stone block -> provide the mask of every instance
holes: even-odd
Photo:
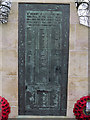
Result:
[[[84,76],[85,77],[86,76],[87,78],[88,74],[88,52],[86,51],[70,51],[69,56],[69,75],[72,76]]]
[[[76,29],[75,31],[76,28],[74,24],[71,24],[70,27],[70,31],[69,44],[69,48],[70,50],[74,50],[75,46],[76,36]]]
[[[17,106],[15,107],[11,107],[11,113],[9,114],[9,118],[16,118],[18,115],[18,107]]]
[[[18,22],[18,2],[16,0],[14,1],[12,0],[11,9],[10,14],[8,18],[8,22],[11,22],[9,23],[14,22]]]
[[[76,38],[75,49],[82,50],[87,50],[88,48],[88,27],[84,26],[79,24],[79,26],[77,23],[76,28]]]
[[[2,72],[3,76],[7,75],[11,75],[9,76],[13,75],[15,76],[16,74],[17,76],[18,70],[18,55],[16,50],[9,50],[3,49],[2,52],[2,70],[3,74]]]
[[[75,118],[74,113],[73,115],[73,110],[75,102],[73,99],[72,101],[68,101],[67,112],[68,119],[69,118]]]
[[[2,79],[2,95],[10,102],[14,101],[18,101],[18,84],[17,77],[9,76],[3,76]]]
[[[0,96],[2,96],[2,75],[0,75]]]
[[[89,95],[88,94],[88,77],[69,77],[68,91],[68,100],[71,101],[71,100],[74,101],[78,100],[80,97],[81,96]]]
[[[2,75],[2,48],[0,51],[0,75]]]
[[[18,45],[18,23],[16,22],[8,22],[7,24],[3,24],[2,29],[2,47],[6,49],[17,49]]]
[[[0,24],[0,49],[2,49],[2,24]]]
[[[79,24],[79,18],[77,12],[76,5],[75,7],[75,2],[71,2],[70,5],[70,24]]]
[[[43,3],[45,1],[43,0],[12,0],[12,2],[17,2],[18,3],[22,2],[29,3]]]

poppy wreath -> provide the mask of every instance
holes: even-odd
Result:
[[[81,100],[77,100],[77,104],[76,102],[73,109],[73,112],[76,117],[76,119],[81,120],[81,119],[84,120],[90,120],[90,112],[87,113],[86,110],[86,105],[87,101],[89,101],[90,100],[90,96],[85,96],[81,98],[79,99]]]
[[[5,98],[0,96],[0,120],[7,120],[8,118],[8,116],[10,112],[10,107],[8,102]]]

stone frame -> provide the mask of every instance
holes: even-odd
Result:
[[[74,118],[73,112],[73,108],[75,101],[79,99],[81,97],[88,94],[88,28],[79,24],[79,21],[74,1],[70,0],[30,0],[32,1],[26,0],[13,0],[12,5],[11,12],[8,21],[8,23],[2,26],[1,24],[0,27],[0,31],[1,37],[0,54],[2,59],[1,60],[1,69],[2,73],[0,76],[3,81],[0,81],[1,86],[0,95],[4,96],[9,102],[11,107],[10,119],[15,117],[18,118],[26,118],[26,116],[18,116],[18,2],[26,2],[33,3],[31,2],[42,3],[49,3],[70,4],[70,25],[69,48],[69,63],[68,82],[68,92],[67,111],[67,116],[54,117],[50,116],[48,117],[42,116],[44,117],[36,116],[27,116],[27,118]],[[84,32],[84,36],[83,34]]]

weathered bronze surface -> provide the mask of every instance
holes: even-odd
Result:
[[[19,4],[19,45],[18,49],[19,54],[18,58],[19,62],[19,114],[22,115],[50,115],[55,116],[64,115],[66,114],[67,98],[67,92],[68,70],[68,55],[69,45],[69,5],[49,4]]]

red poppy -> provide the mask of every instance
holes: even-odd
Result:
[[[87,120],[90,120],[90,114],[87,114],[86,109],[86,104],[87,100],[90,100],[90,96],[85,96],[81,98],[79,99],[81,100],[77,100],[77,104],[76,102],[73,109],[73,112],[76,117],[76,119],[83,119],[83,120],[87,118],[89,119]]]
[[[8,116],[10,112],[10,107],[8,101],[4,98],[0,96],[0,120],[7,120],[8,118]]]

